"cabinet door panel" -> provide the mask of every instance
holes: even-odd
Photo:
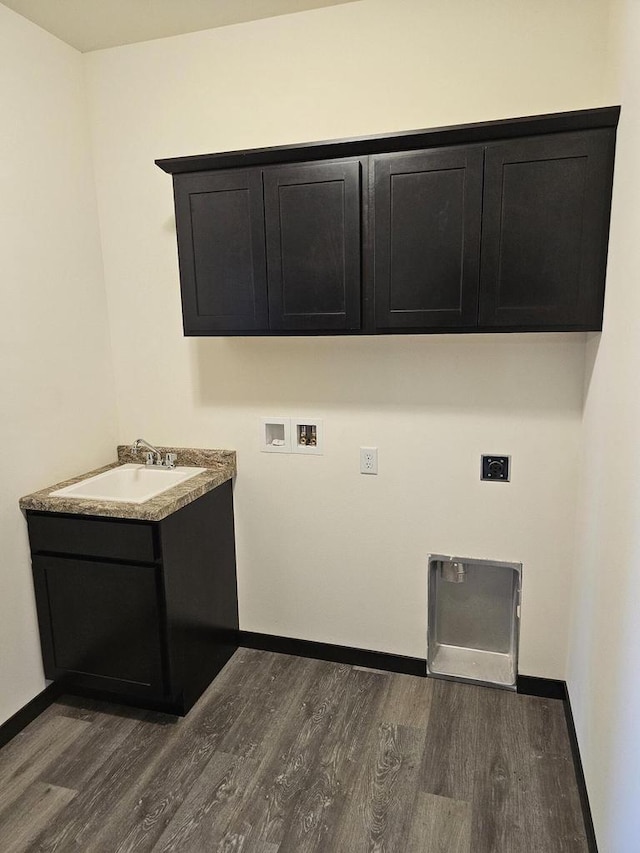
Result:
[[[163,684],[160,628],[156,568],[53,557],[35,556],[33,561],[40,616],[46,674],[52,678],[71,673],[128,683],[131,687],[138,686],[154,688],[160,693]]]
[[[478,146],[404,154],[381,155],[374,158],[375,202],[375,302],[376,328],[381,329],[451,326],[474,326],[477,318],[483,153],[482,148]]]
[[[484,326],[578,326],[601,327],[601,322],[610,192],[613,132],[604,130],[516,140],[489,146],[486,155],[483,217],[480,322]]]
[[[264,224],[261,171],[257,169],[175,176],[176,214],[185,333],[264,330],[268,328],[268,315],[266,291],[266,264],[264,242]]]
[[[270,327],[276,330],[343,330],[360,329],[360,161],[323,163],[271,168],[264,172]]]

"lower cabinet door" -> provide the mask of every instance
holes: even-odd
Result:
[[[164,691],[162,641],[160,620],[158,567],[153,567],[44,556],[34,556],[33,563],[38,611],[46,676],[53,679],[66,678],[88,687],[149,695],[161,695]]]

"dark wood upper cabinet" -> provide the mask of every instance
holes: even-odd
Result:
[[[185,334],[325,334],[601,330],[616,130],[620,107],[603,108],[361,138],[178,158],[155,162],[165,171],[173,173]]]
[[[176,175],[174,181],[177,232],[185,334],[262,330],[268,328],[268,314],[262,176],[259,169]]]
[[[361,283],[360,278],[360,161],[309,164],[269,168],[264,173],[265,213],[267,250],[269,309],[269,328],[273,330],[356,330],[360,328]]]
[[[448,326],[476,326],[477,318],[482,203],[483,149],[480,145],[438,149],[418,153],[381,155],[374,157],[375,241],[375,329],[419,329]]]
[[[479,324],[487,327],[601,328],[609,216],[609,204],[615,135],[613,130],[596,130],[514,140],[488,146],[486,152],[482,236],[482,258]]]

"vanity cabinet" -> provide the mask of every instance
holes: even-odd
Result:
[[[360,161],[353,160],[188,174],[175,177],[175,201],[185,334],[263,332],[289,330],[339,331],[360,329],[361,280],[360,275]]]
[[[530,331],[583,331],[601,329],[618,106],[598,109],[356,139],[159,160],[155,162],[173,176],[185,334],[361,334]]]
[[[27,516],[45,675],[73,693],[108,698],[179,714],[186,713],[237,648],[238,619],[232,493],[230,480],[157,522],[28,511]]]

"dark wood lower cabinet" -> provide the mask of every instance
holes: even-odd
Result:
[[[47,675],[55,679],[74,672],[84,680],[88,677],[117,683],[113,687],[141,690],[145,693],[163,695],[165,683],[162,664],[162,640],[160,622],[159,567],[108,563],[64,557],[35,555],[32,560],[39,588],[46,596],[48,608],[44,613],[51,642],[45,645]]]
[[[45,676],[63,684],[69,692],[99,695],[180,714],[186,713],[237,648],[238,618],[231,480],[159,522],[130,521],[32,512],[27,513]],[[141,542],[150,545],[141,551]]]

